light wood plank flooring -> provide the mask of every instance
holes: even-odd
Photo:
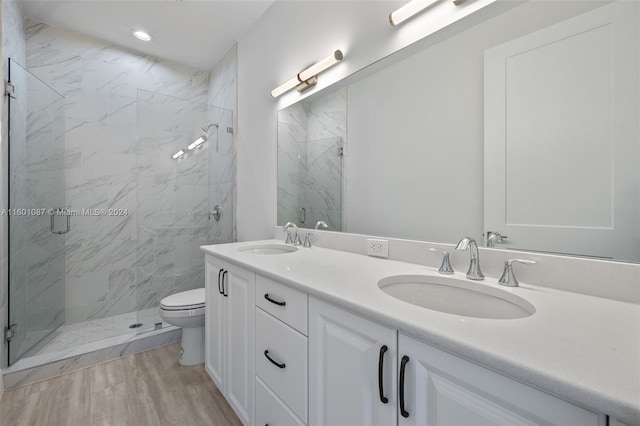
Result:
[[[204,366],[184,367],[177,363],[179,347],[177,343],[74,372],[38,383],[7,391],[0,401],[0,426],[80,426],[103,425],[160,426],[241,425],[241,423],[205,371]]]

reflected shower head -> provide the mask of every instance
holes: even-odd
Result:
[[[219,124],[211,123],[201,129],[206,133],[207,133],[211,127],[216,127],[217,130]]]

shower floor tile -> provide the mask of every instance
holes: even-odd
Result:
[[[122,335],[142,333],[156,329],[156,323],[162,323],[163,328],[170,325],[161,320],[158,308],[150,308],[144,310],[74,324],[64,325],[60,327],[48,336],[40,341],[22,357],[27,357],[46,353],[63,351],[81,345],[92,343]],[[25,345],[41,339],[41,336],[35,334],[26,336]],[[143,323],[140,327],[132,329],[128,326],[138,323]]]

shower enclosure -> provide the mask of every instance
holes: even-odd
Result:
[[[117,115],[93,126],[103,132],[82,130],[84,124],[68,112],[75,105],[11,60],[9,78],[15,89],[9,100],[9,214],[9,324],[15,324],[9,346],[9,364],[46,354],[48,361],[73,349],[90,352],[112,344],[139,338],[140,334],[164,328],[158,309],[160,300],[171,293],[204,286],[204,259],[199,249],[201,245],[233,241],[233,168],[232,111],[139,89],[136,98],[118,98]]]
[[[50,87],[33,76],[13,60],[9,60],[9,77],[14,89],[9,98],[9,202],[8,206],[9,238],[9,322],[12,336],[8,343],[9,351],[9,363],[13,362],[50,334],[65,321],[65,234],[67,230],[67,223],[62,210],[65,204],[64,136],[65,130],[65,107],[64,98]]]

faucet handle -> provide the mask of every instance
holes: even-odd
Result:
[[[517,279],[513,271],[513,267],[512,266],[514,262],[531,265],[538,263],[536,261],[521,259],[509,259],[505,261],[505,267],[502,275],[498,282],[502,285],[512,287],[517,287],[519,284]]]
[[[500,243],[504,242],[504,240],[508,239],[508,236],[500,234],[499,232],[491,231],[487,231],[487,247],[494,248],[496,243]]]
[[[454,271],[450,263],[449,254],[449,252],[445,250],[434,248],[429,248],[429,250],[433,252],[437,252],[443,254],[443,258],[442,263],[438,271],[442,274],[449,275],[453,274],[455,272]]]
[[[303,244],[301,240],[300,235],[300,234],[296,231],[293,244],[295,246],[300,246]]]
[[[286,237],[285,244],[293,244],[293,241],[291,233],[292,232],[287,229],[283,229],[283,233],[284,231],[286,233]]]
[[[311,247],[311,243],[310,238],[313,234],[311,233],[307,233],[305,236],[304,240],[303,247]]]
[[[324,221],[321,220],[316,223],[315,228],[317,230],[321,227],[327,229],[329,227],[325,221]]]

